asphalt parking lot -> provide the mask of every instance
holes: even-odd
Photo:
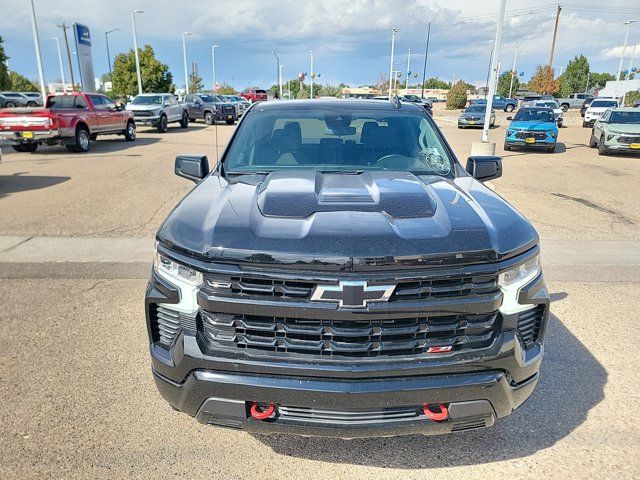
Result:
[[[62,147],[46,147],[31,155],[4,149],[0,172],[0,399],[0,479],[55,478],[315,478],[438,479],[640,477],[640,433],[637,427],[640,399],[639,309],[640,299],[640,156],[601,156],[587,146],[590,131],[581,127],[579,114],[571,110],[560,133],[557,152],[501,151],[507,114],[498,113],[498,126],[489,133],[503,159],[504,174],[491,185],[533,222],[541,237],[546,278],[553,302],[541,382],[531,399],[510,417],[499,420],[493,428],[438,437],[409,437],[344,441],[334,439],[254,436],[241,432],[202,426],[187,416],[173,412],[156,391],[150,372],[143,302],[155,231],[168,212],[194,184],[173,175],[173,162],[177,153],[204,153],[215,159],[215,128],[199,123],[184,130],[172,126],[165,135],[141,127],[134,145],[119,139],[98,140],[89,154],[70,154]],[[457,114],[436,105],[434,116],[461,161],[469,155],[471,141],[480,140],[481,130],[457,130]],[[234,127],[218,127],[219,148],[226,143]]]

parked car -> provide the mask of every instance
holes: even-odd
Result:
[[[530,106],[534,101],[543,100],[544,100],[543,96],[541,95],[526,95],[522,100],[520,107],[523,108]],[[549,98],[553,100],[553,97]]]
[[[554,113],[554,117],[558,126],[558,127],[562,127],[563,123],[563,118],[564,110],[560,106],[555,100],[538,100],[533,102],[530,106],[535,107],[542,107],[551,108]]]
[[[487,111],[486,104],[474,104],[467,107],[461,114],[458,120],[458,128],[470,128],[474,127],[479,128],[483,128],[485,119],[486,109]],[[495,124],[495,111],[492,109],[490,116],[490,125],[492,128]]]
[[[132,112],[137,125],[149,125],[157,128],[158,132],[163,133],[168,132],[168,123],[179,123],[181,128],[188,128],[189,118],[186,106],[178,102],[173,94],[169,93],[144,93],[136,96],[131,103],[127,104],[126,109]]]
[[[34,107],[41,106],[43,105],[42,96],[40,93],[36,92],[22,92],[23,96],[25,96],[27,100],[27,106],[30,107]]]
[[[21,93],[17,92],[0,92],[0,94],[5,100],[5,108],[27,107],[28,102],[28,98]]]
[[[238,117],[236,106],[232,103],[224,100],[219,96],[215,95],[199,93],[200,94],[190,94],[185,97],[185,104],[191,121],[196,121],[196,119],[203,119],[207,125],[212,125],[216,121],[224,121],[229,125],[233,125]]]
[[[518,100],[514,98],[509,98],[503,97],[499,95],[494,95],[493,100],[492,108],[502,110],[506,112],[511,112],[517,108],[518,104]],[[475,105],[486,104],[488,100],[484,99],[474,99],[470,101],[470,105]]]
[[[611,152],[633,152],[640,153],[640,110],[631,107],[609,109],[599,118],[595,122],[590,137],[589,146],[593,148],[597,147],[599,155],[605,155]]]
[[[636,100],[635,100],[633,104],[633,107],[636,108],[640,107],[640,99]]]
[[[550,301],[541,271],[537,233],[527,220],[501,197],[480,182],[500,177],[503,166],[499,157],[470,157],[464,170],[432,118],[421,108],[411,104],[357,100],[314,100],[270,103],[248,111],[212,173],[206,155],[178,155],[174,173],[198,183],[159,227],[150,281],[146,291],[145,308],[153,377],[161,394],[174,409],[196,417],[200,423],[266,433],[286,433],[347,437],[444,433],[493,425],[496,418],[507,416],[530,396],[538,380]]]
[[[247,99],[252,103],[260,101],[267,101],[267,94],[266,90],[256,87],[252,87],[244,90],[239,95]]]
[[[551,153],[555,151],[559,131],[555,119],[553,109],[545,107],[526,107],[518,110],[515,117],[507,117],[507,120],[512,120],[510,124],[507,128],[504,145],[504,150],[509,151],[514,147],[519,147],[543,149]]]
[[[593,98],[593,95],[585,93],[574,93],[564,98],[558,98],[557,101],[561,108],[565,111],[571,108],[579,108],[583,105],[585,100],[589,98]]]
[[[74,93],[49,95],[44,109],[15,110],[0,112],[0,140],[5,144],[9,144],[16,150],[22,152],[35,152],[40,144],[45,143],[49,145],[64,144],[70,152],[86,152],[90,150],[92,140],[96,139],[98,135],[109,134],[123,135],[127,141],[134,141],[136,137],[136,128],[132,113],[115,105],[111,99],[101,94]]]
[[[247,100],[242,97],[235,95],[218,95],[223,101],[229,103],[233,104],[236,108],[236,117],[239,118],[243,115],[246,110],[250,107],[251,103]]]
[[[422,106],[429,114],[432,114],[432,101],[425,99],[423,99],[416,95],[400,95],[400,100],[405,102],[412,103]]]
[[[595,98],[591,103],[585,112],[585,114],[582,126],[585,127],[593,127],[595,121],[599,118],[608,110],[619,106],[617,99],[611,98]]]
[[[588,98],[584,100],[582,105],[580,109],[580,113],[581,117],[584,117],[587,109],[590,105],[591,103],[594,99],[594,97],[590,98]]]

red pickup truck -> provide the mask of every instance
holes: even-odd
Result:
[[[103,134],[114,134],[123,135],[127,141],[134,141],[136,137],[136,127],[132,113],[117,105],[109,98],[101,94],[85,93],[75,93],[71,94],[52,94],[47,97],[45,108],[41,108],[0,110],[0,144],[9,144],[18,152],[35,152],[40,144],[45,143],[49,145],[62,144],[71,152],[86,152],[90,150],[92,140]]]

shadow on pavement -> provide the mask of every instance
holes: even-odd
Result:
[[[50,187],[67,181],[72,177],[64,176],[37,176],[23,175],[18,173],[13,175],[0,175],[0,198],[12,193],[45,188]]]
[[[602,366],[570,331],[552,313],[547,331],[545,357],[543,363],[540,383],[529,400],[510,416],[497,420],[493,427],[485,429],[441,436],[414,436],[389,438],[345,440],[326,438],[310,438],[291,436],[256,436],[256,438],[279,454],[325,462],[351,464],[393,468],[435,468],[489,463],[528,456],[552,446],[568,435],[585,421],[589,410],[603,400],[607,374]]]

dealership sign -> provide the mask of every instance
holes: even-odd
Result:
[[[83,24],[74,23],[73,27],[76,45],[76,49],[80,74],[82,90],[86,92],[95,92],[96,90],[91,45],[91,38],[89,28]]]

